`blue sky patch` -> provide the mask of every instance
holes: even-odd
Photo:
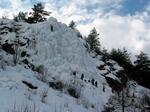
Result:
[[[5,9],[10,8],[10,2],[7,0],[0,0],[0,8],[7,8]]]
[[[125,15],[129,14],[133,15],[137,12],[141,12],[145,10],[146,6],[148,6],[150,2],[150,0],[123,0],[122,7],[120,11],[121,14]]]

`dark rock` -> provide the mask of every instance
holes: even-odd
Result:
[[[6,41],[6,43],[2,45],[2,49],[8,53],[11,54],[15,54],[14,47],[13,49],[13,44],[8,44]]]
[[[70,96],[74,97],[75,98],[79,98],[79,94],[77,92],[75,88],[71,88],[71,87],[67,89]]]
[[[98,66],[96,67],[100,70],[104,70],[104,68],[106,65],[105,64],[103,65]]]
[[[30,83],[26,81],[22,81],[22,83],[24,83],[26,85],[31,89],[37,89],[38,87],[33,85]]]
[[[21,57],[25,57],[26,55],[26,51],[24,51],[21,53]]]
[[[75,72],[74,70],[73,75],[76,76],[76,71]]]
[[[27,65],[29,65],[29,63],[27,59],[25,59],[21,61],[23,62],[23,63]]]

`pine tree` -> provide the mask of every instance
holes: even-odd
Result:
[[[150,73],[150,61],[148,56],[146,56],[148,55],[142,52],[138,55],[136,55],[136,59],[137,58],[135,62],[134,62],[136,69],[143,71],[149,71]]]
[[[33,12],[29,14],[32,16],[28,17],[28,22],[31,23],[43,22],[43,21],[47,20],[46,16],[49,16],[51,12],[45,11],[44,9],[44,5],[43,7],[42,3],[36,3],[38,4],[34,5],[33,9],[32,7]]]
[[[74,21],[71,21],[69,25],[70,28],[74,29],[76,26]]]
[[[131,65],[130,55],[126,49],[124,48],[123,50],[119,49],[115,50],[117,49],[112,49],[111,53],[110,54],[111,59],[115,60],[118,64],[126,68],[129,68]]]
[[[98,54],[100,53],[100,46],[99,37],[98,39],[99,34],[97,32],[95,28],[93,28],[88,36],[86,40],[89,45],[90,49],[90,51],[93,51]]]
[[[17,16],[14,17],[14,20],[17,22],[27,22],[27,13],[25,12],[26,13],[22,12],[19,12]]]
[[[109,60],[110,56],[107,50],[108,49],[103,48],[102,51],[102,61],[107,62],[105,61]]]

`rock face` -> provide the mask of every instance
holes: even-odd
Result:
[[[97,58],[92,58],[89,53],[85,47],[86,43],[82,38],[78,30],[69,28],[66,25],[59,22],[54,18],[50,18],[48,21],[35,24],[29,24],[21,22],[16,22],[12,20],[1,19],[0,22],[0,49],[0,60],[1,58],[0,79],[0,105],[6,103],[8,104],[1,108],[5,111],[16,109],[14,107],[21,107],[25,104],[28,108],[29,105],[39,107],[39,112],[49,112],[50,109],[53,112],[67,112],[99,112],[103,110],[106,103],[112,94],[111,89],[106,82],[105,77],[101,75],[101,74],[97,68]],[[103,91],[103,85],[105,82],[105,91]],[[9,99],[16,94],[16,96],[11,100]],[[1,98],[5,97],[6,99]]]

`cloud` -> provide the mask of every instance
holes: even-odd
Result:
[[[150,51],[148,47],[149,45],[150,47],[150,26],[147,25],[144,21],[139,18],[132,16],[126,16],[110,15],[112,16],[98,18],[93,21],[92,23],[85,25],[79,25],[78,28],[83,34],[87,35],[89,31],[92,27],[96,27],[96,28],[100,34],[100,39],[102,46],[103,46],[109,49],[109,50],[113,48],[121,48],[126,47],[131,52],[134,54],[140,53],[138,52],[142,50],[150,54]],[[88,32],[87,30],[88,27]]]
[[[145,51],[145,52],[150,54],[149,45],[150,47],[150,4],[145,6],[141,7],[145,9],[139,12],[136,10],[134,14],[135,15],[129,13],[123,14],[122,15],[124,8],[128,8],[128,5],[124,6],[125,1],[123,0],[14,0],[5,0],[5,9],[0,5],[0,16],[4,14],[7,14],[10,18],[12,12],[16,14],[19,10],[23,10],[22,11],[30,9],[33,5],[34,4],[40,1],[45,4],[46,10],[48,10],[52,12],[51,16],[55,17],[60,21],[64,23],[69,24],[70,21],[73,20],[78,23],[77,24],[77,28],[82,32],[82,34],[86,36],[93,27],[97,27],[96,28],[100,34],[100,40],[102,45],[110,50],[112,48],[118,48],[125,47],[128,49],[134,54],[138,53],[141,50]],[[8,5],[8,1],[9,3],[11,5]],[[130,0],[125,0],[128,1]],[[1,4],[2,0],[0,3]],[[133,6],[134,8],[134,3]]]
[[[89,20],[97,18],[104,14],[107,10],[109,13],[109,11],[113,12],[114,11],[110,10],[112,8],[113,9],[119,8],[122,0],[115,0],[115,2],[112,2],[112,0],[61,0],[65,2],[58,2],[60,1],[49,3],[51,2],[46,2],[47,5],[49,9],[53,11],[52,16],[54,16],[59,19],[59,20],[68,24],[71,20],[71,19],[77,22]],[[67,22],[66,19],[68,20]],[[61,7],[60,5],[61,3]],[[66,18],[70,18],[68,19]],[[110,7],[111,5],[111,8]]]

